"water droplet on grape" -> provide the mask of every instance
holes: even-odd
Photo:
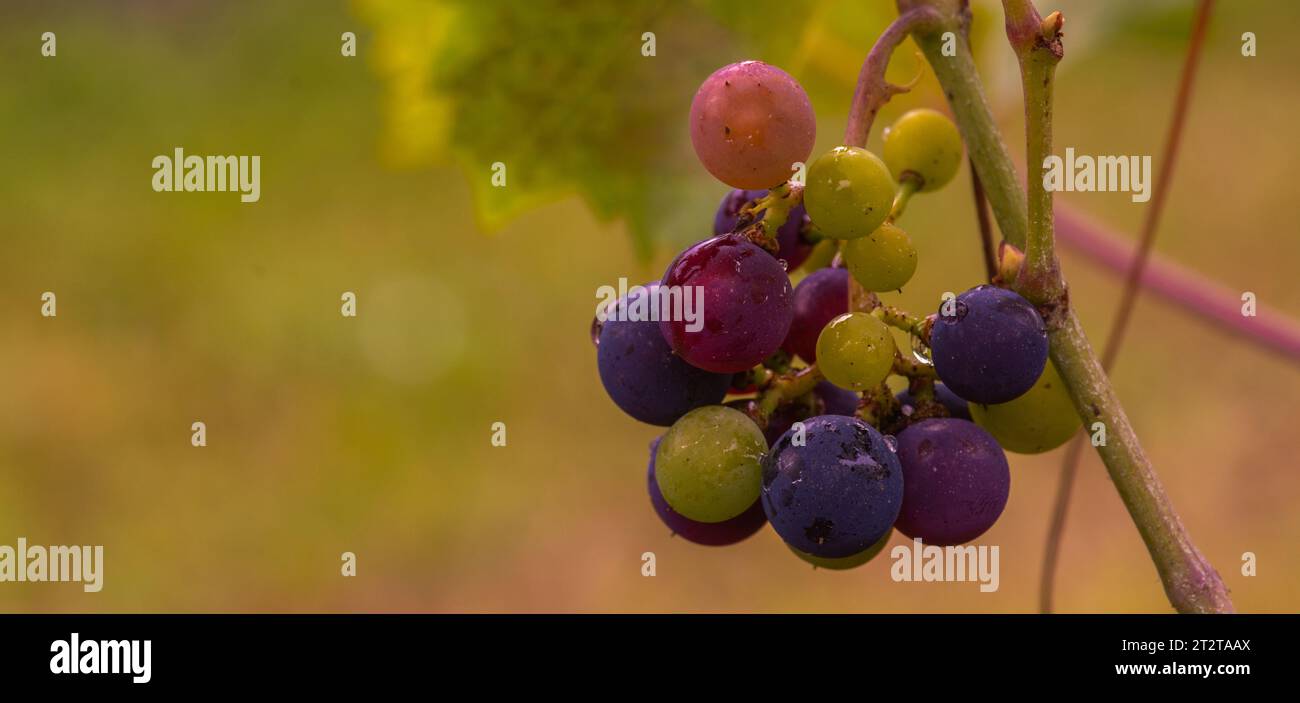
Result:
[[[890,451],[896,453],[897,451],[897,439],[892,435],[884,435],[883,438]]]
[[[593,346],[598,347],[599,345],[599,338],[603,327],[603,323],[598,316],[594,316],[591,324],[590,333]]]
[[[930,348],[924,344],[920,338],[914,334],[910,334],[909,337],[913,356],[917,362],[927,366],[933,366],[933,361]]]
[[[788,262],[784,259],[778,259],[778,262],[781,267],[783,271],[789,271],[789,266]]]

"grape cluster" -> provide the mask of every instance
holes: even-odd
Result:
[[[962,139],[950,119],[932,110],[908,111],[884,132],[883,158],[857,145],[840,145],[810,162],[805,187],[786,181],[811,154],[817,125],[802,87],[788,74],[763,62],[747,61],[720,68],[701,85],[689,112],[694,150],[707,170],[729,187],[715,214],[711,236],[678,253],[659,280],[637,289],[604,311],[617,313],[663,291],[699,290],[702,307],[695,321],[679,317],[632,321],[611,313],[595,328],[600,379],[614,404],[637,420],[669,429],[651,444],[646,483],[654,510],[673,533],[697,544],[717,546],[740,542],[769,524],[795,555],[821,569],[840,570],[863,565],[883,550],[894,531],[937,545],[957,545],[982,536],[1001,515],[1010,495],[1010,471],[1005,452],[1038,453],[1058,447],[1080,428],[1065,384],[1049,360],[1046,326],[1036,307],[1009,289],[987,284],[942,299],[937,313],[921,319],[882,303],[879,296],[907,285],[917,268],[917,252],[908,233],[895,223],[911,195],[933,191],[953,180],[963,157]],[[815,242],[829,240],[840,253],[830,267],[813,267]],[[793,288],[790,274],[806,262],[812,267]],[[889,390],[891,377],[906,381],[901,393]]]

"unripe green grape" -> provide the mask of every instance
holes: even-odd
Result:
[[[961,137],[955,125],[942,113],[929,109],[914,109],[902,115],[883,132],[882,155],[894,178],[901,181],[905,173],[912,172],[921,179],[921,192],[937,190],[948,183],[956,174],[961,164],[963,149]]]
[[[1050,360],[1035,384],[1024,394],[1006,403],[987,405],[972,402],[968,404],[974,421],[992,435],[1005,450],[1022,454],[1034,454],[1046,452],[1061,446],[1077,432],[1081,423],[1066,387]]]
[[[909,236],[900,228],[891,223],[884,223],[868,236],[846,242],[842,250],[843,259],[851,275],[868,291],[877,292],[896,290],[908,282],[915,272],[917,264],[917,253]]]
[[[739,411],[722,406],[705,406],[691,411],[674,423],[662,439],[656,454],[656,481],[665,500],[678,513],[691,520],[710,523],[720,522],[736,517],[751,507],[758,498],[761,490],[761,459],[768,446],[763,433],[749,417]]]
[[[806,210],[815,226],[827,236],[839,239],[851,239],[867,236],[882,224],[890,211],[895,193],[895,184],[885,163],[873,153],[860,147],[839,146],[817,158],[808,169],[803,197]]]
[[[856,391],[861,391],[876,387],[886,379],[892,368],[895,351],[895,344],[887,324],[865,312],[850,312],[837,317],[827,324],[819,336],[816,349],[818,366],[829,381],[837,386]]]
[[[879,554],[888,543],[894,532],[891,528],[882,538],[862,552],[847,557],[837,558],[825,558],[815,556],[791,547],[791,551],[801,559],[816,567],[831,570],[845,570],[852,569],[867,563]]]

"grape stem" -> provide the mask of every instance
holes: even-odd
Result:
[[[884,419],[897,414],[899,407],[898,402],[886,383],[883,382],[874,388],[863,391],[861,400],[855,415],[872,426],[879,427]]]
[[[936,403],[935,384],[936,376],[922,376],[914,377],[909,380],[909,391],[914,401],[918,404],[931,403]]]
[[[772,189],[764,196],[742,207],[738,214],[735,230],[750,241],[774,254],[779,251],[778,231],[785,223],[791,210],[802,202],[802,186],[786,182]],[[756,221],[759,212],[763,219]]]
[[[743,389],[751,385],[759,390],[766,389],[777,376],[777,372],[761,365],[751,369],[743,375],[743,379],[733,383],[733,387]]]
[[[780,406],[810,392],[824,377],[820,370],[814,364],[794,373],[776,377],[757,399],[756,410],[763,425]]]
[[[931,386],[938,377],[934,367],[905,357],[902,353],[896,350],[891,373],[913,380],[918,379],[925,379],[929,381]]]
[[[807,244],[815,245],[824,241],[831,240],[820,230],[806,220],[800,232],[800,237],[803,242]]]
[[[1060,13],[1053,13],[1043,20],[1029,0],[1003,0],[1008,39],[1020,62],[1026,109],[1027,159],[1030,169],[1026,192],[1019,188],[1012,162],[993,120],[966,41],[970,18],[967,0],[897,0],[901,13],[926,5],[940,12],[940,21],[918,28],[914,35],[943,86],[1003,236],[1026,254],[1015,284],[1017,291],[1039,305],[1048,328],[1051,360],[1067,385],[1085,427],[1095,433],[1098,422],[1106,429],[1106,442],[1097,449],[1152,558],[1172,606],[1180,612],[1232,612],[1233,607],[1221,578],[1192,542],[1144,452],[1071,305],[1055,253],[1052,196],[1034,174],[1051,151],[1052,88],[1055,67],[1063,55]],[[955,56],[943,55],[945,32],[955,34]]]
[[[899,185],[888,216],[885,222],[892,223],[902,216],[910,199],[919,189],[921,185],[920,179],[915,177],[911,171],[904,173]]]
[[[1199,56],[1204,40],[1214,0],[1200,0],[1195,17],[1159,171],[1155,181],[1154,195],[1144,217],[1138,250],[1128,270],[1119,306],[1100,361],[1104,370],[1111,371],[1124,338],[1140,288],[1141,278],[1151,254],[1156,232],[1173,174]],[[1058,483],[1058,490],[1047,540],[1040,582],[1040,612],[1051,613],[1055,572],[1075,476],[1082,453],[1084,435],[1076,435],[1066,453]]]
[[[916,28],[939,21],[939,13],[930,7],[918,6],[900,14],[880,36],[870,51],[861,69],[850,108],[843,144],[849,146],[864,147],[879,109],[888,102],[893,95],[910,91],[912,85],[894,85],[885,80],[885,72],[893,51]]]
[[[879,304],[871,313],[888,325],[909,333],[918,339],[928,347],[931,328],[932,323],[926,318],[919,318],[897,307],[883,304]]]
[[[848,279],[849,287],[848,311],[853,312],[872,312],[882,304],[874,292],[867,291],[851,274]]]
[[[765,236],[770,240],[775,242],[778,236],[778,231],[786,222],[791,210],[802,202],[802,187],[787,182],[775,188],[771,189],[765,197],[759,199],[754,205],[754,210],[765,210],[762,222]]]

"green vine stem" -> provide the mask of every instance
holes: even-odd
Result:
[[[1214,0],[1199,0],[1160,163],[1160,169],[1155,181],[1155,192],[1144,216],[1138,251],[1127,274],[1119,305],[1101,359],[1102,368],[1108,372],[1113,368],[1138,296],[1142,275],[1151,254],[1158,225],[1172,178],[1189,104],[1192,87]],[[1076,435],[1068,447],[1058,483],[1057,497],[1049,529],[1040,581],[1040,611],[1051,612],[1056,567],[1075,475],[1082,452],[1084,435]]]
[[[1027,158],[1031,169],[1026,196],[1017,183],[1013,166],[984,97],[966,39],[970,16],[966,0],[897,0],[902,13],[924,4],[940,12],[940,21],[918,28],[914,35],[943,86],[1002,233],[1010,243],[1025,250],[1025,259],[1014,283],[1022,295],[1039,304],[1048,327],[1051,359],[1067,385],[1086,430],[1100,423],[1106,430],[1106,444],[1096,447],[1153,560],[1171,604],[1180,612],[1231,612],[1233,607],[1220,577],[1192,543],[1145,454],[1073,310],[1055,254],[1051,195],[1033,172],[1051,150],[1052,76],[1062,53],[1060,41],[1061,17],[1055,12],[1044,21],[1028,0],[1004,0],[1008,37],[1021,65],[1026,104]],[[956,56],[942,55],[943,32],[955,32]]]
[[[850,275],[848,280],[849,284],[849,303],[848,310],[852,312],[871,312],[878,308],[881,304],[878,297],[875,293],[865,290],[859,282],[855,278]]]
[[[910,381],[916,379],[928,379],[933,386],[933,381],[939,378],[933,366],[921,363],[915,360],[908,358],[896,349],[892,369],[892,373],[906,378]]]
[[[928,347],[933,321],[928,318],[917,317],[895,306],[880,304],[871,313],[890,326],[906,332],[910,335],[919,339]]]
[[[889,83],[884,78],[886,68],[894,50],[909,34],[922,25],[935,23],[939,18],[938,13],[926,6],[921,5],[906,11],[900,11],[900,16],[882,33],[873,46],[861,69],[850,109],[843,143],[848,146],[864,147],[876,115],[880,109],[893,95],[909,91],[915,82],[900,86]]]
[[[899,408],[899,403],[886,383],[883,382],[874,388],[863,391],[862,399],[856,412],[857,417],[874,426],[879,427],[885,419],[897,415]]]
[[[757,397],[756,411],[764,427],[768,418],[783,404],[791,401],[812,391],[815,387],[824,377],[815,364],[797,372],[775,378],[767,388]]]
[[[918,192],[920,187],[920,181],[912,172],[904,173],[899,185],[888,216],[885,222],[892,223],[901,218],[912,196]]]
[[[942,86],[972,161],[1004,239],[1023,249],[1026,236],[1025,195],[987,103],[969,46],[968,31],[971,17],[966,0],[897,0],[900,16],[923,6],[938,11],[938,19],[916,27],[912,34]],[[945,35],[952,32],[953,55],[944,55]]]
[[[1025,259],[1014,285],[1018,292],[1053,317],[1059,317],[1060,309],[1068,306],[1065,287],[1055,250],[1054,222],[1052,205],[1053,195],[1044,185],[1036,170],[1051,153],[1055,67],[1064,54],[1060,36],[1064,20],[1060,13],[1053,13],[1044,21],[1027,0],[1004,0],[1007,34],[1020,62],[1026,114],[1027,164],[1031,174],[1027,179],[1027,204],[1028,226],[1024,251]],[[1049,320],[1049,329],[1055,325]]]

